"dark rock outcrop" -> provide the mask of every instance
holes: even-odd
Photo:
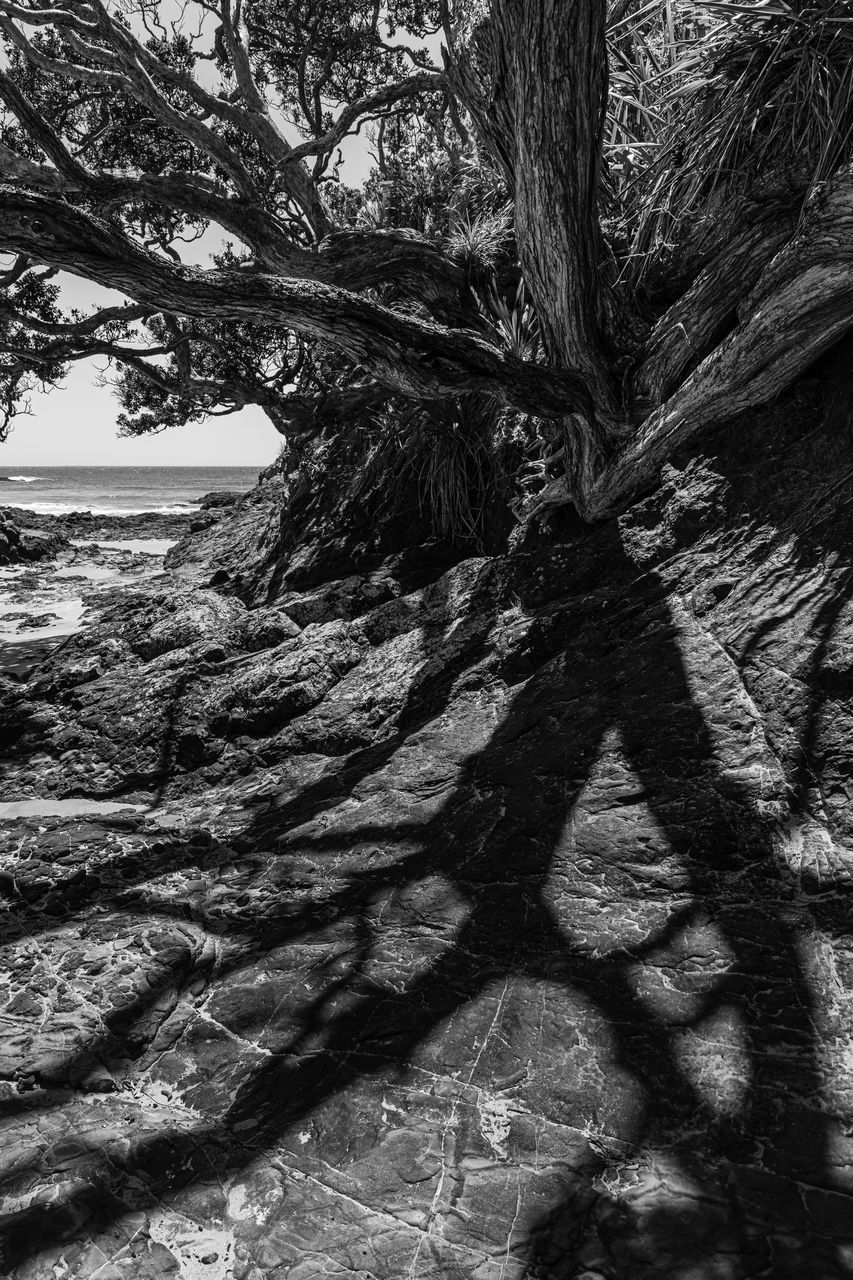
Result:
[[[59,515],[43,514],[12,507],[0,508],[0,521],[23,526],[32,534],[52,535],[63,542],[68,539],[161,539],[172,540],[180,538],[187,532],[192,516],[192,512],[182,513],[138,512],[123,515],[94,513],[90,511],[77,511]]]
[[[25,527],[6,518],[8,514],[0,510],[0,565],[6,565],[40,561],[54,557],[67,545],[67,539],[61,531],[53,529],[48,531],[35,527],[29,527],[29,521],[25,522]]]
[[[243,491],[216,490],[208,493],[200,497],[198,504],[203,510],[216,510],[233,506],[245,496]]]
[[[788,402],[711,440],[703,456],[668,467],[661,489],[611,525],[587,530],[568,519],[512,556],[461,559],[438,547],[336,560],[332,545],[293,548],[273,479],[171,552],[172,577],[100,598],[91,622],[6,698],[3,796],[120,796],[150,809],[113,818],[10,822],[0,887],[7,900],[3,1045],[5,1272],[16,1280],[206,1274],[217,1280],[313,1280],[323,1274],[375,1280],[729,1280],[853,1275],[853,1095],[851,1091],[853,690],[853,441],[821,416],[808,386]]]

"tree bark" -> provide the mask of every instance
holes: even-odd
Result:
[[[617,512],[639,493],[654,486],[664,462],[704,429],[725,421],[778,395],[851,328],[853,321],[853,166],[847,166],[816,192],[804,212],[796,235],[772,258],[739,309],[737,325],[660,408],[652,412],[620,454],[587,486],[578,503],[582,515],[591,520],[605,518]]]
[[[579,370],[592,391],[600,425],[615,415],[615,399],[602,342],[602,258],[597,205],[600,176],[602,135],[607,92],[606,7],[604,0],[492,0],[490,19],[478,23],[467,34],[468,46],[460,52],[449,82],[468,107],[485,142],[503,168],[515,196],[515,226],[522,270],[535,304],[549,361],[555,366]]]
[[[602,133],[607,83],[605,33],[605,6],[602,0],[496,0],[492,10],[505,55],[507,78],[501,89],[510,98],[514,131],[516,226],[522,270],[537,307],[548,354],[555,365],[581,369],[601,401],[606,380],[599,330],[601,253],[597,225],[597,199],[600,176]]]
[[[0,172],[11,185],[84,202],[101,214],[134,202],[149,202],[209,220],[232,233],[252,251],[258,264],[270,272],[356,290],[391,284],[400,293],[415,298],[445,322],[470,323],[477,317],[464,271],[434,244],[412,231],[383,229],[338,231],[327,236],[315,250],[295,245],[268,211],[216,192],[213,183],[196,174],[135,175],[91,173],[64,174],[55,168],[29,159],[0,143]]]
[[[651,411],[664,402],[736,323],[738,305],[758,280],[762,271],[773,257],[789,240],[795,226],[794,216],[787,216],[749,226],[737,233],[725,248],[699,275],[687,291],[657,322],[647,344],[643,360],[635,378],[636,403],[645,403]]]

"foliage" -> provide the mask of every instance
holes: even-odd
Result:
[[[375,413],[350,420],[344,433],[337,424],[316,435],[296,457],[292,452],[280,460],[279,467],[290,477],[290,518],[309,519],[313,509],[329,520],[329,494],[334,494],[334,525],[372,537],[395,528],[407,537],[415,527],[423,537],[439,539],[455,546],[484,551],[502,543],[511,529],[513,505],[520,500],[527,462],[539,456],[536,426],[525,416],[498,410],[486,396],[471,396],[426,407],[391,400]]]
[[[608,34],[610,73],[605,146],[611,190],[618,198],[630,191],[632,182],[657,156],[673,125],[674,108],[669,92],[681,58],[702,36],[704,29],[695,4],[681,0],[648,0],[637,7],[630,4],[618,6],[623,12],[611,18]]]
[[[269,326],[248,323],[179,321],[158,314],[146,319],[141,327],[151,345],[163,354],[155,361],[128,356],[120,362],[112,384],[122,407],[117,420],[122,436],[140,436],[234,412],[253,403],[273,410],[303,370],[307,355],[306,345],[295,336]],[[229,245],[214,257],[217,265],[234,268],[242,261]]]
[[[476,260],[479,250],[486,254],[493,266],[510,237],[511,213],[506,186],[489,159],[469,136],[461,140],[446,113],[420,116],[399,114],[383,122],[372,134],[372,147],[377,163],[364,185],[358,221],[361,225],[412,228],[434,238],[441,238],[453,255],[465,260],[468,250]]]
[[[451,225],[446,241],[446,247],[449,254],[465,266],[470,276],[476,278],[487,278],[497,270],[501,262],[507,255],[507,249],[512,237],[512,206],[506,205],[493,212],[485,210],[473,214],[467,210]]]
[[[614,80],[611,102],[611,154],[626,218],[633,231],[634,275],[641,273],[655,255],[679,239],[683,228],[714,214],[720,207],[752,192],[769,175],[787,175],[804,198],[850,156],[853,139],[853,21],[847,0],[812,0],[790,5],[783,0],[754,4],[720,0],[688,5],[677,0],[654,0],[622,20],[610,33]]]
[[[532,303],[528,298],[524,280],[520,278],[511,302],[498,289],[493,277],[482,299],[477,298],[481,312],[497,342],[505,349],[510,351],[520,359],[527,361],[536,360],[540,353],[541,343],[540,327]]]

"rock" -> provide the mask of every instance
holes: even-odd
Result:
[[[285,491],[281,483],[262,486],[216,513],[216,519],[209,518],[215,513],[205,513],[206,527],[194,531],[171,548],[166,558],[166,566],[207,586],[215,577],[218,584],[239,595],[249,591],[253,602],[258,602],[268,586],[281,540],[282,503]]]
[[[67,546],[67,538],[58,530],[45,531],[31,526],[30,513],[19,513],[26,521],[26,527],[20,528],[20,522],[14,523],[9,519],[10,511],[0,510],[0,565],[13,564],[29,561],[37,561],[52,558]]]
[[[198,500],[198,505],[206,511],[233,506],[247,495],[241,491],[224,491],[212,491],[204,495]]]
[[[20,541],[20,531],[13,525],[5,521],[0,521],[0,564],[8,564],[14,562],[17,558],[17,551]]]
[[[11,521],[18,525],[25,525],[30,537],[51,535],[58,540],[58,545],[67,545],[67,539],[147,539],[177,539],[187,532],[192,514],[163,514],[155,512],[137,513],[125,515],[105,515],[84,511],[67,513],[60,516],[38,514],[13,508],[0,508],[0,521]]]
[[[220,1274],[242,1280],[313,1280],[320,1272],[386,1280],[517,1280],[850,1277],[853,1099],[849,1078],[853,1000],[853,782],[853,506],[837,479],[853,469],[853,442],[802,395],[709,438],[700,457],[673,460],[659,489],[609,525],[536,534],[515,555],[466,557],[432,546],[386,553],[333,541],[294,543],[275,477],[171,553],[172,577],[92,596],[87,632],[71,639],[6,700],[3,795],[131,796],[149,808],[120,820],[31,818],[5,824],[0,885],[7,910],[0,975],[6,1273],[14,1280],[83,1280],[111,1259],[128,1275]]]
[[[59,615],[51,612],[46,613],[23,615],[17,615],[17,629],[20,631],[39,629],[59,620]]]

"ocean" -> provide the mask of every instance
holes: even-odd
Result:
[[[61,515],[74,511],[88,511],[101,515],[127,515],[145,512],[168,514],[186,513],[198,509],[198,500],[207,493],[216,490],[248,491],[255,485],[261,467],[73,467],[15,466],[6,471],[0,470],[0,506],[17,507],[42,514]]]

